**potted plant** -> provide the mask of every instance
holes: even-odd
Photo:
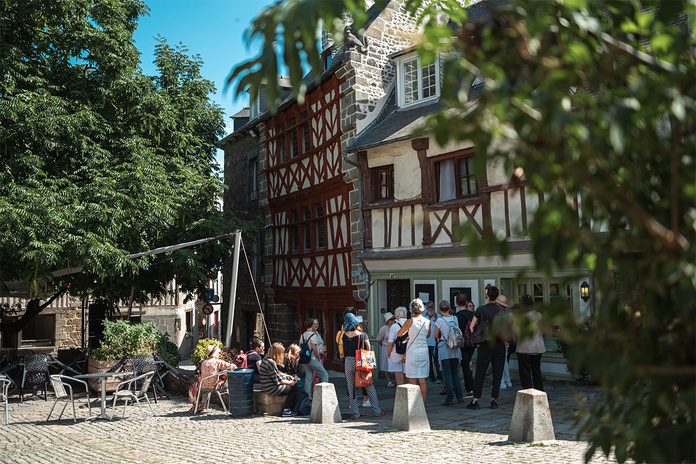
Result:
[[[88,362],[88,372],[119,372],[124,370],[129,359],[137,355],[144,355],[157,353],[172,366],[176,366],[179,360],[176,346],[169,339],[168,334],[159,332],[154,322],[143,324],[135,324],[122,320],[112,321],[104,320],[104,339],[99,347],[91,352]],[[116,378],[107,380],[107,391],[113,391],[120,380]]]

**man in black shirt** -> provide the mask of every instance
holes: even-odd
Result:
[[[474,353],[475,347],[464,346],[460,348],[462,358],[461,363],[465,388],[466,396],[473,395],[474,385],[474,381],[473,374],[471,370],[470,363]],[[468,299],[465,293],[461,293],[457,295],[456,300],[457,311],[455,315],[457,318],[460,329],[464,332],[468,326],[470,326],[471,321],[474,316],[474,311],[468,308]]]
[[[492,361],[493,378],[492,382],[491,409],[498,409],[497,399],[499,394],[505,359],[505,345],[503,341],[496,338],[494,342],[486,341],[478,346],[478,355],[474,385],[474,396],[471,403],[466,406],[470,409],[480,409],[479,400],[482,394],[484,379],[487,368]],[[477,324],[481,321],[489,321],[491,326],[495,317],[501,312],[501,307],[495,303],[500,291],[494,286],[489,287],[486,295],[488,303],[477,308],[470,326],[473,333]]]

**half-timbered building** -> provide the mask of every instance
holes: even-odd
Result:
[[[361,191],[360,212],[352,228],[364,231],[364,244],[359,258],[371,283],[372,291],[367,307],[371,322],[380,324],[380,315],[415,297],[435,301],[448,300],[453,306],[456,295],[463,292],[477,305],[485,304],[485,286],[496,285],[512,304],[529,293],[539,305],[560,301],[578,317],[589,314],[589,305],[580,295],[581,282],[590,276],[578,280],[576,272],[558,273],[551,278],[535,273],[527,225],[544,197],[528,190],[524,182],[510,183],[511,173],[495,162],[487,159],[485,173],[478,175],[474,172],[474,161],[478,155],[470,142],[439,146],[430,133],[413,138],[414,130],[423,127],[426,116],[444,109],[440,99],[440,60],[425,64],[411,47],[390,54],[396,74],[395,85],[382,99],[380,114],[352,142],[346,150],[347,156],[360,166]],[[463,231],[467,229],[481,237],[493,234],[506,239],[510,249],[509,256],[474,257],[463,240]],[[549,351],[544,358],[544,375],[564,377],[568,374],[562,356],[555,352],[555,338],[548,336],[546,342]],[[469,91],[472,108],[482,81],[476,80]],[[486,13],[479,4],[469,8],[469,18]]]

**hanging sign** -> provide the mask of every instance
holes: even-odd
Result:
[[[213,313],[213,306],[210,304],[204,304],[201,309],[201,310],[204,315],[209,315]]]

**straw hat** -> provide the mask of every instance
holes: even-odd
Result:
[[[214,345],[209,345],[207,348],[205,353],[207,358],[214,356],[219,349],[220,348]]]
[[[507,308],[508,306],[508,302],[507,297],[506,297],[503,295],[499,295],[497,299],[496,298],[495,303],[502,307]]]
[[[395,317],[394,316],[391,312],[387,312],[383,315],[385,322],[387,322],[391,319]]]

